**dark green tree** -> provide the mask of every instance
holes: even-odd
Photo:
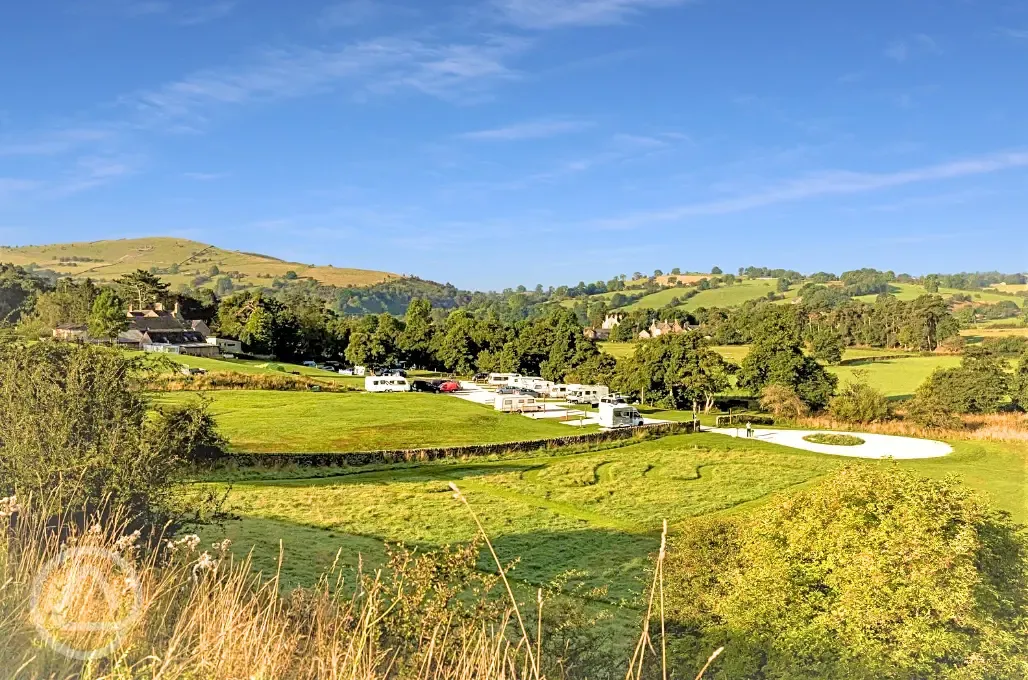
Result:
[[[151,308],[156,303],[166,301],[170,285],[148,271],[139,269],[114,281],[123,299],[132,303],[139,309]]]
[[[426,299],[416,298],[409,304],[405,317],[404,329],[397,339],[397,346],[401,354],[410,365],[426,368],[433,368],[434,360],[432,346],[435,330],[432,319],[432,304]]]
[[[810,328],[807,335],[811,355],[816,359],[830,365],[837,365],[843,358],[843,343],[841,337],[829,325],[819,325]]]
[[[832,397],[837,383],[837,378],[828,372],[812,357],[805,355],[800,338],[800,326],[795,313],[791,308],[769,305],[765,309],[754,333],[752,348],[742,363],[738,385],[759,394],[766,385],[779,385],[790,388],[813,410],[824,408]]]
[[[88,334],[94,338],[112,341],[129,326],[128,319],[123,308],[123,303],[111,289],[103,289],[95,299],[88,322]]]
[[[716,395],[730,387],[730,377],[735,368],[713,349],[699,332],[668,334],[640,344],[633,357],[619,364],[618,384],[626,390],[638,393],[643,401],[668,408],[678,409],[703,407],[706,411],[712,407]]]
[[[1012,399],[1015,405],[1023,410],[1028,411],[1028,350],[1027,348],[1021,357],[1014,376],[1012,380]]]

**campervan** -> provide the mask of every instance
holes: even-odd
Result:
[[[609,428],[635,427],[643,424],[643,420],[639,412],[635,407],[623,404],[615,404],[602,401],[599,405],[599,419],[602,427]]]
[[[516,413],[526,413],[543,411],[546,407],[537,401],[534,397],[530,397],[518,395],[498,395],[495,399],[495,410],[503,412]]]
[[[601,385],[583,385],[569,391],[566,399],[567,403],[576,404],[581,404],[596,405],[605,397],[609,396],[609,388]]]
[[[498,387],[508,386],[510,379],[521,378],[520,374],[508,373],[489,373],[487,381],[488,385]]]
[[[582,386],[575,384],[553,384],[548,391],[548,397],[555,399],[564,399],[568,396],[569,392]]]
[[[365,378],[365,387],[366,391],[379,393],[392,392],[409,392],[411,388],[408,382],[405,378],[398,376],[369,376]]]

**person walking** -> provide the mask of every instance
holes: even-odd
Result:
[[[746,427],[746,437],[751,439],[753,435],[753,431],[751,422],[747,422]]]

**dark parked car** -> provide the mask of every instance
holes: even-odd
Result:
[[[375,370],[375,375],[380,376],[388,376],[407,377],[407,372],[402,369],[396,368],[384,368]]]
[[[411,390],[415,392],[433,393],[437,393],[440,391],[439,387],[425,380],[414,380],[411,384]]]
[[[513,393],[517,395],[523,396],[527,396],[537,398],[543,397],[542,393],[528,388],[515,388]]]
[[[484,373],[478,373],[473,376],[473,381],[477,383],[480,382],[486,382],[488,379],[488,374]]]
[[[460,391],[462,388],[459,382],[451,380],[445,382],[439,387],[439,391],[445,393],[450,393]]]

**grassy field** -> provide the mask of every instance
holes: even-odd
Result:
[[[277,452],[340,452],[499,443],[565,436],[591,430],[574,428],[549,420],[536,420],[518,415],[499,413],[487,407],[444,395],[409,393],[395,394],[244,391],[209,392],[213,412],[233,451],[258,453]],[[189,393],[166,393],[157,396],[158,403],[179,403],[197,397]]]
[[[242,276],[232,281],[239,288],[270,285],[272,279],[293,271],[300,277],[312,278],[324,284],[340,286],[364,286],[395,278],[394,274],[369,270],[309,265],[289,262],[262,255],[226,250],[184,239],[157,237],[151,238],[86,242],[12,248],[0,246],[0,261],[23,265],[32,263],[74,277],[89,277],[101,281],[108,281],[137,269],[166,269],[178,264],[179,274],[161,274],[164,280],[175,286],[190,282],[198,275],[207,273],[214,265],[223,272],[239,272]],[[90,257],[91,262],[61,263],[58,257]]]
[[[1017,336],[1028,337],[1028,327],[1018,328],[1001,328],[978,327],[974,328],[961,330],[961,335],[970,338],[997,338],[1013,336]]]
[[[346,376],[333,372],[290,363],[258,360],[240,359],[217,359],[167,354],[165,356],[177,364],[209,371],[231,371],[249,374],[273,374],[297,372],[302,375],[323,380],[329,380],[364,389],[364,378],[356,376]]]
[[[777,493],[799,487],[843,465],[888,465],[892,463],[819,455],[759,442],[703,434],[676,436],[593,453],[477,462],[450,462],[324,478],[235,482],[229,495],[231,510],[241,518],[209,532],[212,539],[229,536],[240,553],[254,547],[259,568],[274,569],[281,539],[284,550],[283,574],[287,583],[309,582],[339,554],[344,564],[354,565],[362,557],[366,568],[383,562],[386,541],[429,548],[472,539],[476,529],[466,511],[453,501],[447,484],[457,482],[479,513],[503,560],[520,558],[513,578],[530,585],[545,583],[571,569],[589,586],[608,585],[611,591],[602,599],[612,605],[633,600],[642,592],[647,556],[657,548],[660,521],[667,517],[674,533],[687,518],[713,513],[746,511]],[[955,453],[943,459],[903,462],[898,465],[938,479],[952,474],[990,497],[996,507],[1010,512],[1020,521],[1028,520],[1025,491],[1028,445],[954,441]]]
[[[960,356],[931,356],[927,357],[913,356],[899,359],[871,362],[864,364],[828,367],[830,371],[839,377],[841,384],[861,379],[890,397],[903,398],[912,396],[918,386],[938,368],[950,368],[958,366],[961,360]]]
[[[1023,308],[1025,304],[1025,299],[1019,296],[1005,295],[988,290],[976,291],[965,291],[948,288],[940,288],[938,294],[946,298],[959,294],[968,295],[975,301],[992,304],[1006,300],[1011,301]],[[890,285],[892,294],[899,299],[909,301],[926,294],[925,290],[922,286],[913,284],[894,283]],[[866,302],[873,303],[878,295],[868,295],[854,298]]]

